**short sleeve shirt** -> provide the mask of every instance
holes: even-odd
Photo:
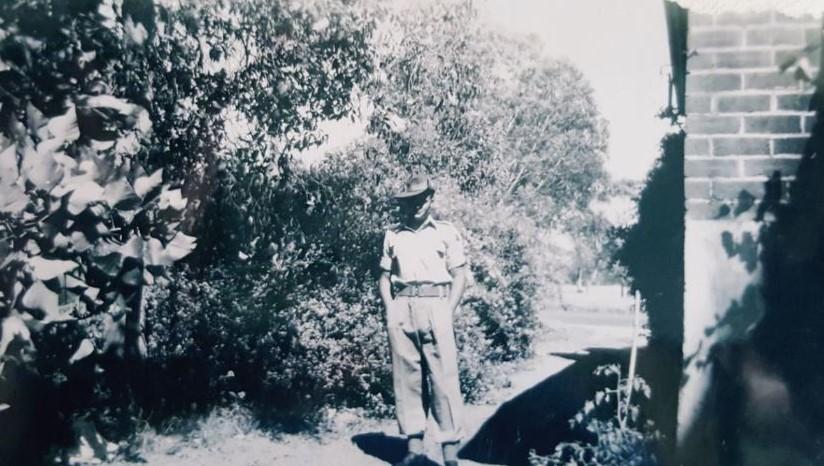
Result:
[[[394,283],[411,284],[443,284],[452,282],[452,277],[448,270],[464,265],[466,261],[462,238],[456,227],[448,222],[436,220],[429,217],[416,231],[402,224],[391,227],[385,232],[380,268],[391,274],[391,278]]]

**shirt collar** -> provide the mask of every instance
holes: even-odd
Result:
[[[412,232],[416,232],[421,231],[428,226],[436,227],[435,221],[431,213],[416,230],[402,223],[402,228]]]

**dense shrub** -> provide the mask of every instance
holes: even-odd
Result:
[[[482,396],[495,380],[494,363],[529,356],[535,328],[538,284],[556,272],[536,237],[549,223],[558,222],[563,203],[581,207],[598,189],[603,132],[586,86],[578,84],[576,71],[566,64],[538,62],[526,55],[503,66],[525,86],[507,90],[508,104],[495,92],[501,80],[478,72],[479,66],[496,59],[499,43],[486,39],[477,43],[470,39],[482,36],[472,13],[462,6],[449,15],[432,16],[433,9],[381,18],[389,25],[398,25],[401,33],[387,40],[379,35],[372,43],[380,67],[363,91],[375,106],[369,118],[368,137],[311,167],[276,164],[266,151],[250,146],[233,150],[215,170],[209,200],[197,222],[203,233],[190,268],[158,295],[157,310],[149,316],[150,348],[162,363],[170,347],[179,349],[192,377],[205,382],[203,400],[217,400],[238,392],[279,417],[298,418],[324,404],[367,407],[384,414],[392,402],[388,343],[376,288],[382,231],[395,220],[391,195],[412,170],[426,170],[436,179],[436,215],[455,223],[464,234],[472,281],[456,323],[463,393],[471,400]],[[582,173],[553,170],[552,185],[570,188],[553,190],[540,182],[540,172],[524,169],[532,164],[499,165],[510,149],[525,152],[523,157],[566,157],[571,139],[580,139],[576,154],[587,159]],[[553,95],[581,103],[579,113],[560,112],[522,94],[542,82],[559,88]],[[526,131],[541,120],[545,130],[526,149],[507,137],[508,128]],[[520,72],[531,65],[542,69],[540,73]],[[530,118],[515,120],[514,115],[528,111]],[[580,125],[565,125],[570,120],[582,120]],[[180,336],[168,333],[174,324]],[[551,120],[540,116],[552,110]],[[518,49],[511,40],[505,48]]]
[[[648,176],[638,200],[638,221],[623,233],[623,243],[615,256],[618,262],[626,268],[633,289],[640,291],[649,315],[649,325],[653,342],[679,348],[683,340],[684,248],[684,223],[685,211],[683,177],[683,153],[685,133],[667,135],[661,145],[662,155]]]
[[[393,220],[388,195],[399,180],[385,178],[376,185],[362,182],[381,178],[389,154],[369,150],[370,156],[333,157],[312,170],[297,170],[289,183],[270,182],[279,195],[258,197],[255,209],[276,209],[261,199],[272,199],[280,214],[289,214],[293,224],[265,247],[259,241],[245,253],[245,261],[219,263],[206,272],[182,271],[157,296],[147,324],[150,358],[177,370],[183,365],[203,390],[201,401],[219,401],[226,393],[243,391],[250,400],[277,411],[277,416],[298,418],[305,412],[324,405],[369,407],[375,413],[387,413],[392,400],[388,342],[382,308],[376,293],[377,267],[383,230]],[[447,218],[473,225],[465,234],[475,284],[468,290],[466,304],[456,317],[456,332],[461,355],[461,381],[468,400],[478,399],[490,386],[494,377],[490,362],[527,356],[535,323],[531,299],[535,286],[528,271],[521,233],[507,225],[504,211],[500,217],[474,218],[472,202],[445,188],[439,206]],[[254,227],[242,222],[232,230],[240,245]],[[195,374],[198,367],[209,374]],[[168,365],[177,359],[186,363]],[[301,209],[301,216],[289,213]]]

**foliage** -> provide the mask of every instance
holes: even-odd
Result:
[[[189,362],[171,365],[163,373],[172,378],[181,376],[180,365],[209,370],[207,376],[189,373],[201,382],[203,401],[219,399],[229,392],[243,391],[248,399],[275,411],[280,420],[300,419],[306,412],[323,405],[369,407],[373,414],[388,413],[392,399],[389,354],[383,312],[375,291],[376,265],[383,229],[391,213],[386,190],[367,186],[360,181],[385,172],[373,172],[376,163],[344,157],[330,159],[311,171],[297,170],[293,179],[281,187],[272,210],[291,216],[292,222],[275,247],[255,244],[258,248],[244,251],[245,261],[216,268],[201,278],[184,271],[156,301],[158,309],[148,316],[150,354],[159,361],[179,360]],[[474,312],[465,311],[458,314],[457,338],[462,349],[461,376],[469,400],[481,395],[492,379],[489,344]],[[304,208],[308,203],[313,207],[296,216],[286,210],[289,206]],[[232,381],[221,377],[231,371]]]
[[[662,155],[648,176],[638,201],[638,221],[624,232],[623,243],[615,257],[618,263],[625,267],[632,283],[632,289],[640,291],[649,314],[649,324],[653,340],[679,347],[682,341],[683,325],[682,318],[684,282],[683,271],[684,218],[685,214],[683,179],[683,143],[685,134],[679,133],[666,136],[662,144]]]
[[[507,149],[501,125],[478,119],[483,112],[500,106],[494,88],[502,80],[488,81],[476,69],[483,61],[499,58],[494,40],[473,41],[481,35],[471,12],[458,9],[458,16],[430,16],[432,11],[420,11],[413,15],[379,15],[378,33],[370,43],[379,67],[363,91],[372,103],[370,138],[310,168],[273,166],[272,154],[250,144],[232,148],[212,177],[211,202],[198,222],[206,228],[192,268],[176,279],[182,286],[158,301],[158,311],[149,316],[150,346],[163,361],[163,347],[180,348],[192,367],[210,367],[209,376],[191,375],[207,381],[205,399],[219,399],[223,393],[242,390],[249,399],[273,405],[279,414],[325,404],[374,407],[375,412],[384,412],[391,398],[382,312],[376,297],[377,260],[383,229],[395,219],[389,197],[409,170],[423,168],[436,174],[438,214],[457,223],[464,230],[474,284],[468,291],[463,311],[458,315],[457,336],[461,352],[461,381],[469,398],[481,396],[495,377],[490,362],[515,359],[529,354],[535,326],[534,301],[541,265],[531,261],[538,249],[531,240],[540,227],[517,202],[500,203],[501,185],[483,184],[484,174],[472,170],[481,165],[493,173],[494,156],[467,148],[481,131],[490,132],[490,146],[500,157]],[[573,102],[581,95],[563,88],[580,85],[572,79],[557,82],[556,96]],[[549,129],[592,113],[554,115]],[[416,87],[403,85],[412,68],[426,66],[415,72]],[[444,95],[443,116],[437,104],[422,104]],[[488,216],[477,216],[478,209],[498,205]],[[576,77],[568,65],[558,64],[557,71]],[[233,373],[232,383],[218,382],[220,374]],[[470,87],[482,85],[483,98],[473,96]],[[405,150],[402,138],[410,139],[414,154]],[[469,122],[460,128],[447,126],[460,120]],[[474,37],[460,30],[461,25],[469,25]],[[561,127],[555,138],[570,139]],[[536,102],[517,104],[522,111]],[[177,346],[174,342],[182,338],[190,344]],[[262,355],[243,362],[243,355]],[[558,159],[565,149],[557,142]],[[527,128],[537,116],[523,121]],[[440,59],[431,51],[442,50]],[[555,79],[550,71],[543,78]]]
[[[292,3],[257,0],[166,3],[144,0],[36,1],[0,5],[3,33],[0,39],[0,121],[3,133],[0,156],[0,272],[2,279],[3,352],[8,344],[47,386],[50,400],[82,400],[55,407],[55,417],[66,420],[87,411],[108,437],[129,431],[119,420],[141,411],[156,420],[185,409],[241,400],[292,426],[303,427],[323,405],[365,407],[375,414],[387,414],[392,397],[384,321],[375,286],[381,235],[395,217],[390,195],[410,170],[426,170],[436,179],[438,215],[455,222],[464,234],[473,282],[456,322],[462,386],[469,400],[482,396],[498,374],[495,364],[530,354],[539,284],[561,278],[542,239],[547,227],[580,230],[571,213],[585,208],[606,184],[602,166],[606,132],[586,84],[571,65],[544,59],[533,45],[486,33],[472,9],[464,4],[418,6],[408,9],[335,0]],[[311,168],[295,163],[302,150],[323,141],[318,122],[356,115],[353,94],[369,100],[368,136]],[[54,357],[37,357],[16,343],[27,340]],[[188,254],[185,265],[173,268],[167,280],[162,271]],[[133,356],[127,364],[116,363],[118,354]]]
[[[49,418],[64,424],[80,413],[94,413],[95,421],[106,425],[110,408],[129,417],[131,406],[144,400],[141,357],[145,356],[143,300],[145,287],[164,287],[163,270],[191,252],[196,242],[182,231],[209,231],[207,213],[225,191],[212,184],[230,159],[225,140],[230,131],[246,124],[251,129],[238,142],[248,156],[232,167],[233,174],[252,159],[267,170],[283,171],[290,154],[322,140],[314,129],[318,119],[337,118],[351,111],[350,91],[372,66],[363,43],[368,32],[368,22],[343,2],[324,1],[303,5],[261,1],[156,3],[146,0],[68,2],[41,0],[30,2],[5,2],[0,8],[2,31],[0,38],[0,132],[0,312],[3,334],[0,353],[7,362],[4,384],[25,381],[27,387],[43,386],[27,394],[0,384],[3,402],[44,395],[56,400]],[[26,427],[27,407],[38,410],[33,403],[22,402],[0,412],[5,424]],[[218,240],[205,234],[192,261],[203,264]],[[0,447],[15,449],[14,438],[8,436]],[[164,356],[175,350],[168,348],[150,348]],[[33,459],[41,452],[16,448]],[[126,364],[115,361],[119,355],[129,357]],[[168,395],[169,387],[153,386]]]
[[[542,226],[563,225],[564,213],[585,208],[606,182],[603,163],[607,135],[605,125],[595,108],[591,89],[578,71],[566,62],[547,59],[533,42],[521,41],[490,32],[476,17],[477,12],[466,2],[443,4],[428,3],[387,12],[383,23],[386,34],[375,33],[375,47],[381,69],[366,91],[375,107],[370,117],[370,132],[380,137],[406,166],[422,166],[431,171],[445,174],[457,182],[462,191],[473,193],[486,192],[499,202],[491,205],[514,204]]]
[[[651,390],[644,380],[637,376],[630,380],[621,376],[621,368],[616,364],[597,367],[593,374],[600,376],[616,376],[616,388],[606,388],[597,392],[592,400],[586,402],[584,407],[570,421],[570,428],[575,429],[582,428],[592,435],[594,442],[566,442],[558,444],[553,455],[543,457],[531,452],[530,463],[534,466],[653,466],[658,464],[652,453],[652,448],[659,437],[651,421],[643,419],[638,403],[632,401],[631,394],[650,398]]]
[[[5,276],[1,310],[5,326],[20,327],[23,322],[36,331],[53,322],[76,320],[97,340],[82,340],[68,362],[75,362],[99,350],[140,352],[138,329],[140,317],[140,290],[144,284],[151,284],[169,265],[190,253],[195,239],[179,231],[178,216],[187,203],[179,189],[173,189],[164,181],[162,168],[149,173],[135,160],[153,126],[146,110],[100,83],[100,75],[114,65],[113,55],[141,45],[133,30],[145,27],[117,20],[110,4],[95,2],[68,6],[45,1],[24,4],[5,4],[2,10],[4,30],[0,55],[5,69],[0,77],[6,92],[2,99],[2,171],[0,175],[1,218],[0,271]],[[83,51],[103,41],[113,44],[109,54]],[[94,325],[105,327],[95,333]]]

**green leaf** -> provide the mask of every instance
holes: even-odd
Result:
[[[15,215],[20,214],[26,207],[28,205],[29,199],[24,190],[19,185],[10,185],[0,184],[0,212]]]
[[[11,184],[16,181],[19,175],[16,152],[17,148],[17,144],[12,144],[0,152],[0,185],[5,184]]]
[[[52,153],[41,153],[30,146],[26,146],[24,152],[21,170],[24,177],[36,187],[40,189],[50,190],[60,179],[61,173]]]
[[[142,238],[139,234],[134,234],[129,240],[118,249],[118,253],[124,258],[135,258],[142,262],[143,258],[143,254],[144,242]]]
[[[74,251],[82,253],[92,248],[92,245],[85,235],[85,234],[79,231],[75,231],[71,233],[70,239],[72,248]]]
[[[45,322],[71,320],[71,317],[63,314],[59,308],[59,303],[58,294],[50,289],[41,281],[35,281],[25,292],[22,298],[21,302],[24,308],[30,311],[38,311],[36,317]]]
[[[148,266],[153,266],[164,267],[171,266],[173,262],[166,257],[162,243],[158,239],[151,237],[145,244],[143,262]]]
[[[169,260],[173,262],[177,261],[188,255],[196,247],[196,238],[185,234],[181,232],[178,232],[164,249],[164,256]]]
[[[52,138],[59,141],[61,146],[76,141],[80,136],[80,132],[77,119],[76,110],[74,105],[70,105],[66,112],[62,115],[50,119],[47,124],[47,128],[51,134]]]
[[[55,249],[60,250],[64,250],[68,248],[70,244],[70,238],[61,233],[57,233],[52,239],[52,243]]]
[[[0,261],[0,270],[4,269],[10,265],[16,262],[24,262],[28,257],[23,253],[18,251],[16,252],[12,252],[4,257],[2,261]]]
[[[89,287],[85,282],[71,275],[66,275],[65,278],[65,285],[64,285],[66,289],[76,291],[84,290]]]
[[[163,169],[158,169],[150,176],[141,176],[136,179],[134,185],[134,191],[140,198],[144,198],[149,193],[161,185],[162,181],[162,175]]]
[[[166,190],[161,193],[158,204],[159,209],[163,210],[169,208],[178,211],[182,211],[187,206],[187,199],[182,196],[182,191],[179,189],[175,189],[171,190]]]
[[[88,339],[83,339],[80,343],[75,351],[68,361],[69,364],[73,364],[95,353],[95,347],[93,343]]]
[[[104,193],[104,189],[98,184],[93,181],[85,181],[74,189],[70,195],[67,207],[68,212],[73,215],[77,215],[87,208],[91,203],[100,201]]]
[[[120,269],[122,262],[122,256],[117,252],[112,252],[102,255],[95,255],[91,257],[91,261],[96,268],[108,276],[113,278],[117,276],[120,271]]]
[[[30,102],[26,103],[26,125],[30,130],[35,131],[35,134],[41,139],[46,139],[47,134],[37,132],[42,128],[44,128],[47,122],[46,118],[43,113]]]
[[[4,355],[10,344],[15,340],[20,339],[31,344],[31,337],[30,332],[24,321],[17,315],[11,315],[0,321],[0,359]],[[2,368],[2,364],[0,364],[0,368]]]
[[[128,180],[124,177],[116,180],[107,184],[102,194],[102,200],[106,202],[111,208],[128,209],[132,209],[140,205],[140,199],[135,192]]]
[[[141,106],[131,103],[126,100],[109,95],[88,96],[83,101],[88,110],[91,110],[93,115],[102,115],[104,120],[115,118],[125,124],[124,126],[135,129],[141,133],[147,133],[151,128],[151,121],[147,111]],[[106,124],[103,120],[97,124]],[[103,139],[112,139],[107,137]]]
[[[66,260],[55,260],[45,259],[39,256],[29,258],[28,264],[33,270],[33,275],[37,280],[48,281],[71,271],[75,269],[79,265],[75,262]]]

